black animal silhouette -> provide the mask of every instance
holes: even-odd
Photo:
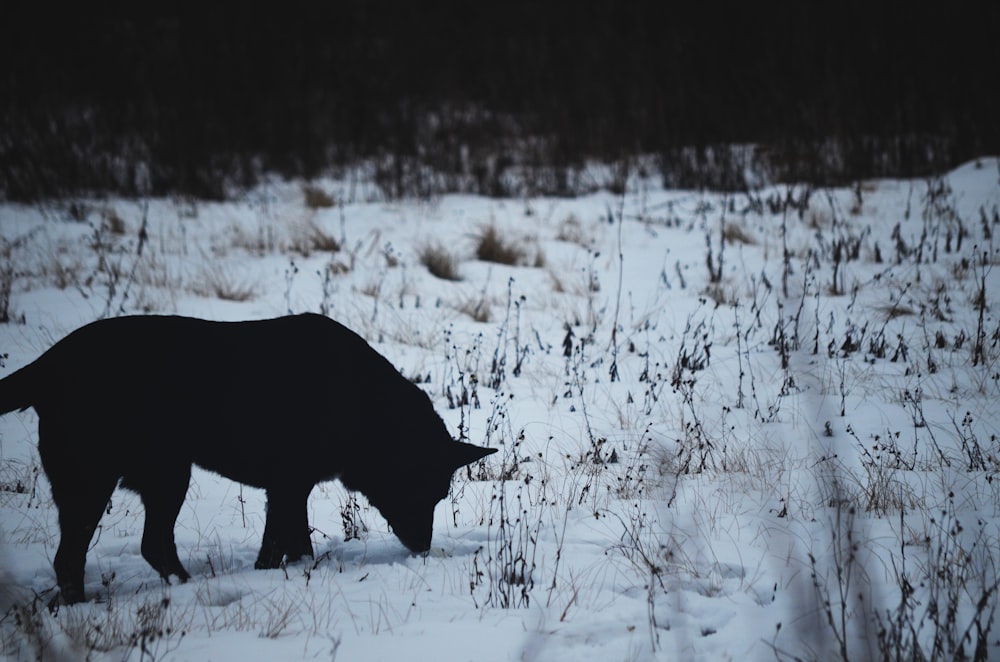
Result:
[[[63,602],[83,601],[86,550],[117,482],[139,494],[146,510],[141,555],[164,577],[189,578],[177,555],[173,528],[188,487],[192,463],[244,484],[267,490],[266,523],[256,568],[268,568],[312,554],[306,499],[316,483],[337,478],[349,489],[360,491],[384,516],[401,542],[415,553],[430,549],[435,504],[447,496],[454,470],[497,451],[454,441],[426,395],[354,332],[327,317],[309,314],[262,321],[221,323],[174,316],[123,317],[94,322],[71,333],[31,364],[0,380],[0,414],[33,406],[39,417],[39,452],[58,509],[61,538],[53,563]]]

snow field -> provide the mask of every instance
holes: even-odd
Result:
[[[0,206],[0,306],[13,320],[0,326],[1,377],[28,363],[70,330],[104,315],[174,313],[223,320],[256,319],[301,312],[323,312],[357,331],[428,393],[455,436],[502,451],[456,476],[450,497],[438,504],[432,553],[415,558],[394,538],[378,512],[334,482],[317,486],[309,500],[315,557],[271,572],[252,569],[263,530],[264,494],[196,468],[176,529],[178,549],[192,580],[166,586],[139,555],[143,506],[133,493],[116,491],[88,555],[86,591],[93,602],[48,613],[59,527],[36,451],[36,417],[32,411],[0,417],[1,647],[12,659],[392,659],[485,660],[734,659],[867,659],[891,651],[919,651],[929,657],[999,654],[996,630],[1000,447],[1000,317],[1000,160],[984,159],[928,181],[872,181],[837,190],[788,185],[737,194],[663,190],[655,181],[632,176],[623,195],[605,192],[575,199],[502,200],[455,195],[424,201],[385,201],[374,190],[328,179],[311,183],[330,197],[307,204],[301,183],[272,182],[229,202],[86,200],[70,206]],[[512,249],[513,265],[477,259],[485,236]],[[450,260],[458,280],[436,278],[425,265],[431,252]]]

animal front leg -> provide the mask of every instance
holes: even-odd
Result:
[[[265,530],[263,535],[262,544],[255,565],[255,569],[270,569],[279,567],[284,554],[279,550],[277,540],[277,535],[274,530],[275,526],[269,510],[266,517]],[[270,498],[267,505],[270,506]]]
[[[268,501],[265,528],[261,547],[255,567],[259,569],[274,568],[279,567],[283,559],[292,562],[313,554],[307,515],[307,500],[311,485],[308,489],[272,488],[267,490]]]
[[[174,526],[188,488],[190,477],[190,465],[171,467],[160,467],[158,471],[126,477],[125,484],[139,492],[146,510],[144,530],[141,547],[142,555],[153,568],[166,580],[172,575],[176,575],[182,583],[191,578],[179,560],[174,535]]]

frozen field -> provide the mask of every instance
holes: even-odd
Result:
[[[34,411],[0,417],[0,650],[14,659],[247,660],[251,659],[432,660],[872,659],[898,651],[935,658],[1000,657],[996,618],[1000,520],[1000,160],[984,158],[933,180],[872,180],[844,190],[781,186],[740,195],[663,190],[655,181],[631,177],[624,194],[601,193],[575,199],[450,197],[389,203],[363,184],[330,180],[265,185],[233,202],[86,200],[72,205],[0,206],[0,318],[0,377],[30,362],[68,332],[100,316],[169,312],[221,321],[320,311],[353,328],[428,393],[455,437],[502,450],[455,476],[451,496],[438,505],[432,551],[415,557],[397,541],[378,512],[334,483],[320,484],[309,499],[315,558],[267,572],[252,569],[263,531],[264,493],[196,469],[175,530],[181,558],[193,579],[167,586],[139,554],[144,514],[135,494],[116,490],[87,556],[87,603],[48,612],[56,581],[51,562],[59,538],[56,513],[37,457]]]

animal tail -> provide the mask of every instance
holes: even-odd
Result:
[[[33,405],[37,390],[35,386],[38,378],[38,367],[34,364],[30,364],[0,380],[0,415],[17,410],[24,410]]]

